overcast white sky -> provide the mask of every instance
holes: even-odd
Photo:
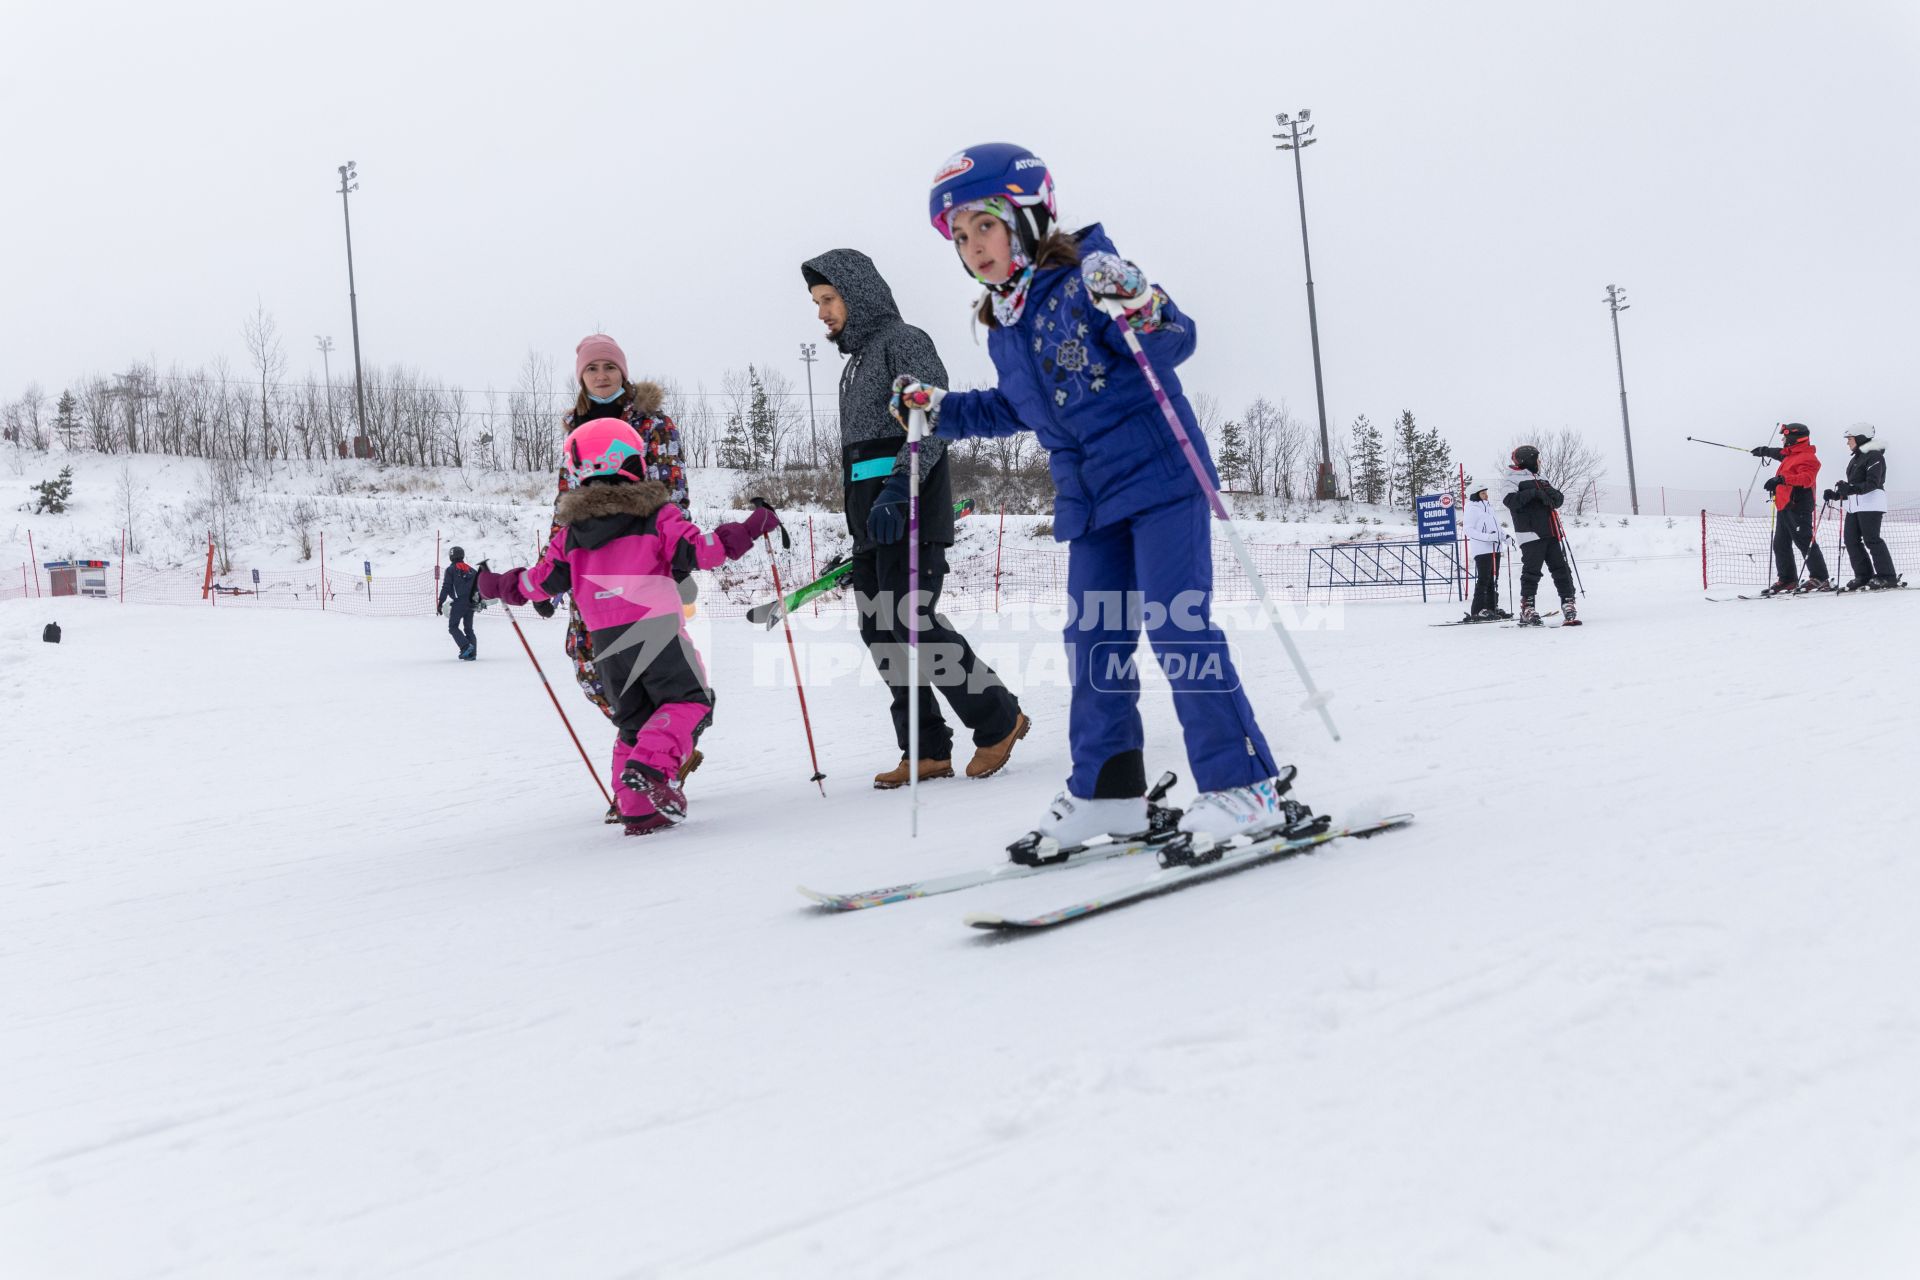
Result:
[[[320,366],[312,335],[335,337],[335,377],[351,364],[337,164],[359,162],[354,228],[364,355],[472,387],[508,387],[531,347],[569,368],[573,343],[596,327],[617,335],[636,367],[693,383],[753,359],[802,377],[797,343],[819,337],[797,263],[824,248],[850,244],[874,256],[911,320],[933,333],[957,381],[992,376],[966,317],[973,287],[925,217],[927,182],[943,158],[970,142],[1014,139],[1049,160],[1068,225],[1096,220],[1196,317],[1201,343],[1184,376],[1232,409],[1263,393],[1312,421],[1314,393],[1291,165],[1270,147],[1274,111],[1311,108],[1319,131],[1306,174],[1329,417],[1337,433],[1360,412],[1381,423],[1405,407],[1444,430],[1471,468],[1488,464],[1517,432],[1575,425],[1611,450],[1613,479],[1625,481],[1605,285],[1630,289],[1623,327],[1641,485],[1744,485],[1751,468],[1684,435],[1757,443],[1776,420],[1803,419],[1836,452],[1840,427],[1863,418],[1906,440],[1920,397],[1913,291],[1920,282],[1920,5],[1907,0],[1806,3],[1168,3],[921,5],[831,3],[257,4],[1,0],[0,399],[147,359],[246,364],[239,327],[258,300],[278,320],[296,377]]]

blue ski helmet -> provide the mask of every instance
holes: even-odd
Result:
[[[1044,161],[1026,149],[1015,144],[998,142],[975,145],[955,154],[944,163],[934,177],[931,190],[929,212],[932,224],[946,239],[953,239],[948,220],[952,209],[991,196],[1003,196],[1024,212],[1034,241],[1043,239],[1057,214],[1051,174]]]

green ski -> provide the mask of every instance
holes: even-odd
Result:
[[[782,599],[773,600],[751,608],[746,615],[749,620],[770,629],[779,623],[783,617],[807,603],[841,586],[852,569],[851,559],[845,554],[834,557],[820,576],[789,593]],[[954,503],[954,514],[957,519],[973,514],[976,506],[971,498]]]

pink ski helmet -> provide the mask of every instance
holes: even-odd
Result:
[[[596,477],[624,476],[629,479],[642,479],[644,467],[644,444],[635,429],[622,419],[609,417],[590,421],[572,431],[563,443],[563,462],[570,484],[576,485]]]

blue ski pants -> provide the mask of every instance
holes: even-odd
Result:
[[[1198,494],[1143,511],[1073,539],[1069,545],[1068,593],[1075,612],[1064,635],[1072,676],[1069,735],[1073,768],[1067,790],[1076,797],[1093,798],[1103,766],[1116,755],[1143,750],[1143,728],[1139,710],[1138,642],[1143,630],[1171,690],[1175,712],[1183,731],[1191,776],[1201,792],[1241,786],[1274,776],[1278,772],[1233,664],[1225,636],[1210,619],[1213,578],[1210,510]]]

